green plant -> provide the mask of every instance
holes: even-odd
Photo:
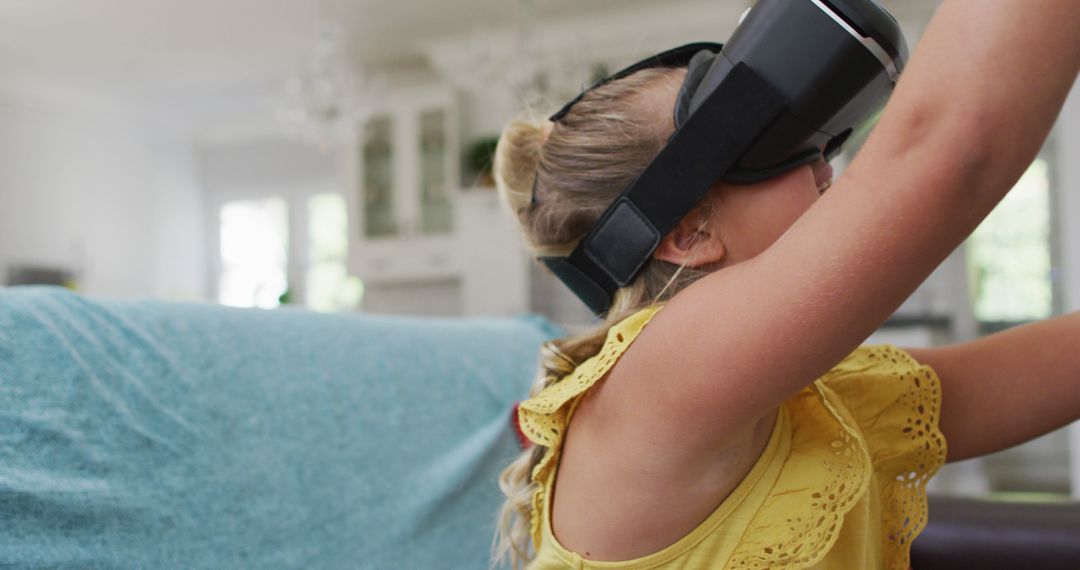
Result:
[[[469,145],[467,151],[467,164],[473,174],[482,180],[489,180],[491,176],[495,151],[498,141],[498,136],[488,136],[476,140]]]

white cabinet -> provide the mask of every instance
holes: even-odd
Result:
[[[346,150],[344,174],[350,209],[349,270],[368,283],[445,279],[460,274],[460,262],[453,243],[457,231],[454,207],[460,175],[456,109],[452,90],[442,85],[394,89],[387,102],[360,131],[356,143]]]
[[[364,281],[364,292],[360,310],[370,312],[433,315],[513,315],[529,311],[529,259],[513,219],[500,205],[497,194],[491,189],[459,189],[460,141],[455,93],[447,86],[392,90],[388,103],[363,129],[355,144],[342,151],[340,176],[347,191],[349,214],[348,272]]]

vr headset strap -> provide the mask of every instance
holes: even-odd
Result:
[[[787,104],[785,98],[765,80],[746,65],[740,62],[685,124],[675,132],[668,143],[635,181],[611,205],[568,257],[547,257],[539,259],[597,315],[603,315],[609,308],[616,290],[628,284],[639,271],[665,236],[699,203],[711,186],[727,172],[776,118]]]

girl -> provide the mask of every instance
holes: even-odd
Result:
[[[935,15],[873,134],[841,180],[831,187],[831,169],[824,160],[750,186],[713,185],[705,199],[662,242],[635,281],[618,291],[604,323],[590,333],[545,344],[538,382],[517,413],[521,429],[535,444],[505,470],[499,482],[507,498],[501,516],[493,560],[538,568],[908,568],[910,543],[926,524],[925,483],[943,463],[987,454],[1021,443],[1080,418],[1080,314],[1068,315],[955,346],[910,351],[887,345],[859,346],[986,216],[1029,165],[1053,123],[1080,67],[1080,2],[946,0]],[[673,132],[671,111],[686,68],[647,68],[591,91],[556,124],[526,114],[506,126],[496,153],[496,175],[501,192],[535,256],[566,256],[617,195],[643,170]]]

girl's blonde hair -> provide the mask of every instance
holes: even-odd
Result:
[[[494,172],[501,199],[520,224],[525,243],[534,256],[568,256],[607,207],[635,179],[656,156],[674,130],[673,122],[657,122],[653,113],[645,111],[649,90],[664,80],[674,81],[672,68],[648,68],[588,92],[563,119],[554,125],[534,110],[525,111],[505,126],[495,153]],[[710,272],[709,268],[682,267],[654,258],[646,262],[637,278],[616,293],[604,321],[580,334],[546,342],[541,348],[539,369],[529,394],[534,397],[546,386],[560,381],[581,363],[598,353],[611,326],[639,309],[666,300]],[[531,480],[531,472],[547,448],[536,445],[525,451],[503,471],[498,481],[506,499],[499,513],[492,548],[491,568],[508,561],[514,569],[522,567],[536,555],[531,550],[530,524],[532,495],[538,483]],[[536,182],[537,204],[531,205],[534,178]]]

